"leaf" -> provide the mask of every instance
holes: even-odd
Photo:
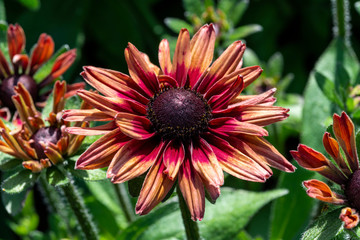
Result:
[[[281,55],[282,54],[278,52],[274,54],[270,57],[270,58],[268,62],[268,66],[267,71],[268,69],[268,75],[272,77],[278,78],[278,80],[281,76],[283,69],[283,56]]]
[[[0,170],[3,171],[8,171],[16,167],[21,166],[22,166],[22,160],[14,158],[14,157],[9,155],[2,152],[0,152]]]
[[[244,53],[244,58],[243,56],[245,66],[249,66],[262,65],[261,61],[260,60],[256,54],[252,49],[249,48],[248,47]]]
[[[55,62],[56,58],[62,54],[70,49],[68,45],[63,45],[50,59],[37,70],[34,76],[34,80],[38,83],[43,80],[43,79],[49,75]],[[52,107],[52,104],[51,105]]]
[[[230,41],[234,41],[239,39],[243,39],[252,34],[259,32],[263,30],[262,26],[261,26],[257,24],[251,24],[243,26],[242,26],[235,29],[228,37]]]
[[[40,8],[40,0],[18,0],[21,4],[31,10],[36,10]]]
[[[320,73],[319,72],[315,72],[315,78],[318,85],[324,95],[331,101],[337,104],[340,108],[344,109],[344,104],[339,97],[336,92],[335,88],[335,84],[330,80]]]
[[[102,170],[103,169],[85,170],[78,170],[73,168],[69,168],[70,173],[74,176],[78,178],[82,179],[86,181],[98,181],[106,179],[106,171]]]
[[[315,220],[315,222],[311,224],[309,228],[305,231],[301,239],[304,240],[326,240],[334,238],[342,229],[343,227],[342,221],[339,219],[340,211],[341,213],[341,208],[330,211],[329,211]]]
[[[56,166],[51,166],[53,167],[47,168],[46,173],[46,178],[49,184],[50,184],[53,186],[60,186],[64,185],[69,184],[69,180],[68,177],[63,174]]]
[[[76,95],[71,97],[67,99],[66,100],[66,101],[64,109],[78,109],[80,106],[82,101],[80,97]]]
[[[358,2],[354,2],[356,3],[354,5],[355,9],[360,16],[360,1],[356,1]]]
[[[2,192],[1,194],[2,202],[6,210],[9,214],[13,216],[18,214],[22,209],[24,205],[25,200],[28,193],[28,191],[22,191],[22,192],[14,194],[9,194],[5,192]]]
[[[227,14],[230,21],[232,21],[232,22],[234,26],[239,22],[247,8],[249,3],[249,0],[240,0],[242,1],[237,1],[236,5],[231,9],[229,9],[229,11]]]
[[[129,181],[128,182],[128,186],[129,194],[133,197],[137,197],[141,194],[140,193],[145,177],[145,175],[141,175],[141,176],[134,178]]]
[[[43,108],[42,113],[42,117],[45,118],[49,116],[49,115],[53,110],[53,91],[48,97],[46,101],[45,107]]]
[[[206,211],[204,219],[198,223],[200,234],[204,239],[221,240],[234,239],[242,230],[251,218],[259,209],[272,200],[287,194],[287,190],[280,189],[260,193],[241,190],[236,190],[224,187],[220,196],[214,205],[206,201]],[[184,239],[185,235],[185,231],[181,219],[181,215],[178,207],[177,198],[173,198],[155,209],[149,214],[140,218],[134,222],[126,229],[121,233],[118,239],[168,239],[172,236],[172,239]]]
[[[183,20],[175,18],[165,18],[164,22],[166,26],[170,28],[173,32],[178,33],[179,33],[182,28],[187,28],[190,34],[193,34],[193,27],[189,24]]]
[[[7,193],[12,194],[19,193],[31,187],[37,179],[39,175],[38,173],[33,173],[29,170],[28,169],[24,169],[21,171],[17,172],[4,180],[2,184],[2,191],[4,191]]]
[[[201,15],[205,10],[205,8],[202,0],[183,0],[182,3],[183,1],[184,8],[187,14],[201,16]]]

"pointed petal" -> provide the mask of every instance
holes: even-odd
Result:
[[[113,183],[121,183],[132,179],[139,176],[148,170],[155,162],[159,158],[163,151],[164,145],[162,141],[154,139],[141,141],[135,140],[131,140],[126,144],[117,152],[112,161],[108,169],[107,173],[107,177],[110,178]]]
[[[146,105],[148,103],[148,99],[143,96],[144,92],[137,84],[134,80],[127,75],[116,71],[100,68],[89,66],[85,66],[84,70],[81,74],[84,79],[88,83],[93,87],[106,96],[111,97],[117,97],[140,102],[141,103]]]
[[[209,66],[212,62],[215,44],[216,36],[215,30],[212,24],[208,25],[206,24],[200,28],[191,40],[190,44],[191,58],[191,62],[190,67],[188,73],[190,84],[190,86],[194,86],[198,79]]]
[[[52,55],[54,52],[54,42],[52,38],[48,35],[44,33],[42,34],[41,34],[38,40],[37,44],[31,54],[30,63],[30,76],[32,76],[42,64],[49,60]]]
[[[203,135],[204,139],[208,142],[216,156],[219,163],[223,170],[236,177],[244,180],[258,182],[263,182],[270,177],[272,173],[262,167],[257,163],[253,160],[235,148],[231,146],[228,142],[212,134],[208,133]]]
[[[106,134],[110,132],[116,128],[118,128],[114,121],[112,121],[103,125],[92,127],[87,128],[81,127],[67,127],[65,131],[71,134],[81,135],[88,136],[98,135],[102,135]]]
[[[229,108],[237,107],[238,106],[255,105],[272,106],[276,99],[273,97],[276,91],[276,88],[273,88],[261,94],[257,95],[240,95],[235,98],[229,106]]]
[[[157,77],[152,69],[146,62],[141,52],[133,45],[130,42],[125,50],[125,57],[128,65],[129,71],[131,77],[137,84],[141,88],[145,91],[148,97],[152,97],[159,89],[159,83]]]
[[[169,43],[167,39],[164,39],[160,42],[158,54],[159,62],[162,71],[164,75],[169,75],[171,74],[172,66],[171,60]]]
[[[8,46],[9,53],[10,57],[10,59],[14,59],[13,58],[16,54],[20,54],[24,51],[25,47],[25,43],[26,41],[24,32],[21,26],[17,24],[14,25],[10,24],[8,28],[7,34]]]
[[[356,146],[355,141],[355,129],[353,124],[351,120],[345,112],[342,112],[341,117],[336,114],[334,114],[333,119],[333,128],[335,136],[342,149],[343,149],[345,154],[347,158],[347,160],[353,172],[359,169],[359,162],[357,154]]]
[[[105,135],[93,143],[79,158],[76,163],[76,169],[95,169],[104,167],[109,166],[111,160],[117,151],[131,139],[125,135],[117,128],[110,132]]]
[[[184,147],[182,143],[175,140],[170,140],[166,147],[165,148],[163,156],[163,160],[165,167],[164,173],[167,174],[169,179],[174,180],[176,177],[178,173],[180,167],[183,162],[185,155],[185,151]]]
[[[63,111],[63,115],[62,116],[63,120],[71,122],[74,121],[82,122],[83,121],[109,121],[113,120],[113,116],[104,113],[96,109],[82,109],[84,110],[70,109],[72,110],[67,110]]]
[[[137,214],[142,215],[149,213],[154,207],[162,201],[174,184],[174,180],[170,180],[164,172],[165,166],[162,161],[161,156],[157,161],[150,169],[144,181],[135,209]]]
[[[177,88],[180,86],[178,86],[178,82],[176,80],[169,76],[164,75],[160,75],[159,77],[158,75],[159,82],[163,88],[164,87]]]
[[[178,38],[174,55],[173,60],[172,71],[171,75],[178,83],[179,87],[184,87],[187,83],[187,76],[191,60],[190,45],[190,37],[189,33],[187,29],[181,29]]]
[[[306,146],[307,145],[300,144],[297,149],[297,151],[289,151],[293,157],[299,164],[299,165],[308,170],[318,172],[322,175],[331,180],[341,185],[346,183],[347,179],[325,156],[321,153],[313,149]]]
[[[328,185],[325,183],[321,181],[314,179],[311,180],[305,181],[304,180],[303,184],[307,189],[306,193],[311,197],[322,201],[327,202],[338,205],[342,205],[346,203],[346,201],[345,197],[336,193],[332,192]]]
[[[22,72],[24,74],[27,69],[27,68],[29,61],[28,56],[25,54],[16,54],[13,58],[12,60],[14,68],[14,72],[17,73]],[[21,71],[20,70],[21,68]]]
[[[76,58],[76,49],[72,49],[62,54],[58,57],[57,57],[50,73],[43,81],[38,84],[39,88],[41,88],[49,84],[55,79],[59,77],[68,70],[68,68],[72,65]]]
[[[120,128],[123,133],[130,137],[138,140],[142,140],[147,139],[152,137],[157,133],[152,131],[152,124],[149,119],[143,116],[139,116],[127,113],[118,113],[115,117],[117,124]]]
[[[216,118],[209,121],[209,130],[225,136],[240,134],[247,134],[261,136],[266,136],[268,135],[267,131],[263,128],[253,124],[239,121],[234,118],[228,117],[224,117],[220,118]]]
[[[208,72],[201,80],[197,82],[194,88],[199,92],[203,94],[216,82],[226,75],[231,73],[235,71],[242,57],[245,50],[245,45],[240,41],[236,41],[225,50],[217,60],[213,63]]]
[[[179,173],[178,182],[182,194],[190,212],[193,221],[202,220],[204,215],[205,209],[205,193],[203,184],[200,177],[192,166],[191,161],[188,156],[186,157],[183,164],[181,165]]]
[[[224,177],[223,172],[218,162],[215,154],[210,146],[204,139],[201,138],[197,141],[193,140],[190,147],[191,159],[192,164],[195,169],[202,179],[210,185],[219,186],[223,185],[224,181]]]

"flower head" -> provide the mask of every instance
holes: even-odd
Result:
[[[325,132],[323,139],[323,144],[327,153],[333,158],[333,162],[328,159],[321,153],[313,149],[301,144],[298,147],[297,151],[291,151],[292,155],[299,165],[306,169],[317,172],[333,182],[341,186],[342,194],[335,192],[324,182],[314,179],[302,182],[304,186],[307,190],[307,194],[311,197],[322,201],[338,205],[345,205],[352,208],[344,208],[339,218],[345,222],[345,228],[351,228],[357,225],[359,221],[358,213],[360,210],[360,193],[359,195],[360,177],[359,162],[355,142],[355,129],[351,120],[344,111],[340,116],[336,114],[333,115],[333,129],[335,137],[334,139],[329,132]]]
[[[21,128],[11,131],[0,118],[0,132],[2,139],[0,142],[0,151],[13,156],[19,159],[23,160],[22,165],[28,169],[35,173],[62,162],[65,156],[70,156],[75,153],[82,143],[84,136],[80,136],[70,135],[65,132],[65,128],[71,124],[62,120],[61,115],[65,104],[66,94],[66,83],[58,81],[55,84],[53,94],[53,107],[47,119],[49,124],[46,124],[41,115],[36,109],[30,94],[21,82],[15,88],[15,94],[12,98],[21,119]],[[87,123],[77,123],[77,125],[85,127]],[[88,107],[84,103],[83,108]]]
[[[82,75],[87,82],[104,95],[79,89],[78,95],[95,109],[88,110],[67,110],[62,117],[67,121],[92,121],[105,122],[104,125],[88,128],[70,127],[67,131],[74,134],[85,135],[105,135],[95,142],[81,155],[76,164],[77,169],[94,169],[108,166],[107,175],[113,183],[121,183],[147,173],[136,207],[137,214],[146,214],[163,199],[177,181],[179,187],[194,220],[201,220],[204,214],[205,188],[214,201],[220,194],[220,187],[224,181],[223,170],[241,179],[258,182],[263,182],[272,175],[271,166],[287,172],[294,172],[294,167],[268,142],[264,138],[268,133],[263,127],[288,117],[288,109],[273,106],[275,89],[256,96],[248,96],[240,95],[243,89],[256,79],[261,73],[262,69],[258,66],[241,68],[245,45],[238,41],[229,46],[219,58],[212,64],[215,38],[215,31],[212,24],[203,26],[190,40],[189,32],[183,28],[179,35],[174,55],[171,62],[168,40],[162,40],[159,47],[159,58],[160,68],[151,63],[146,55],[129,43],[125,51],[130,76],[116,71],[94,67],[85,67]]]
[[[50,61],[53,56],[54,50],[54,42],[52,38],[45,33],[41,34],[37,43],[32,50],[30,56],[24,53],[26,40],[24,32],[21,26],[17,24],[14,25],[10,24],[7,31],[8,51],[9,63],[7,60],[7,56],[0,49],[0,79],[1,83],[0,88],[0,108],[0,116],[6,120],[10,119],[12,111],[16,109],[11,97],[15,95],[14,87],[19,83],[22,83],[33,99],[38,107],[43,107],[47,97],[50,92],[42,92],[41,90],[46,86],[62,75],[72,64],[76,57],[76,50],[74,49],[64,52],[55,59],[50,72],[46,73],[47,75],[36,77],[37,81],[35,80],[35,76],[42,66]],[[77,84],[69,88],[69,90],[83,87],[83,84]]]

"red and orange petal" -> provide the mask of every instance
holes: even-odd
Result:
[[[347,202],[345,196],[335,193],[331,190],[327,184],[321,181],[314,179],[306,181],[302,183],[307,190],[306,193],[311,197],[319,200],[322,201],[338,205],[343,205]]]
[[[42,34],[41,34],[37,43],[37,44],[31,54],[30,65],[30,75],[33,75],[38,68],[45,62],[50,59],[50,58],[54,52],[54,42],[52,38],[48,35],[44,33]]]
[[[357,210],[348,207],[341,209],[341,215],[340,213],[339,219],[343,221],[344,223],[344,227],[347,229],[351,229],[357,226],[359,222],[359,214],[355,211]]]
[[[344,112],[342,112],[341,116],[334,114],[333,119],[333,130],[336,138],[339,144],[343,150],[345,154],[350,167],[353,172],[359,169],[359,162],[357,154],[356,146],[355,141],[355,129],[353,124],[351,120],[348,115]]]
[[[338,184],[345,184],[347,179],[339,169],[332,163],[321,153],[303,144],[299,144],[297,151],[289,151],[293,157],[299,164],[301,166],[306,169],[317,172]]]
[[[21,26],[17,24],[14,25],[10,24],[8,28],[7,40],[8,40],[9,53],[11,61],[15,55],[22,53],[22,52],[25,48],[25,43],[26,41],[24,32]]]

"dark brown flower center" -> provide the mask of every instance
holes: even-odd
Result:
[[[208,128],[208,122],[211,118],[211,110],[205,99],[200,94],[193,91],[181,88],[173,88],[169,89],[164,89],[153,97],[148,105],[148,117],[152,123],[156,131],[164,138],[171,139],[177,138],[186,139],[199,134]]]
[[[58,128],[51,126],[53,127],[46,127],[38,129],[32,136],[31,139],[34,141],[31,145],[35,150],[39,159],[45,158],[47,157],[44,152],[44,150],[40,143],[41,141],[45,144],[51,143],[56,144],[61,137],[61,130]]]
[[[16,94],[15,93],[14,88],[18,83],[22,83],[34,100],[36,100],[37,94],[37,85],[34,79],[31,77],[27,75],[22,75],[18,76],[11,76],[7,78],[2,81],[0,91],[1,89],[0,100],[1,100],[3,105],[7,107],[11,110],[15,110],[15,106],[13,102],[11,97]]]
[[[351,176],[348,181],[345,188],[345,193],[348,200],[350,206],[360,211],[360,170],[356,170]]]

